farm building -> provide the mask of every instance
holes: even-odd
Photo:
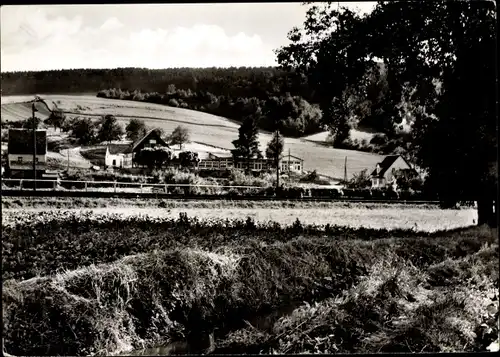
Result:
[[[204,159],[199,162],[198,167],[201,170],[224,170],[232,168],[241,169],[245,169],[247,164],[247,163],[243,161],[235,163],[231,154],[219,154],[217,155],[209,153],[208,158]],[[303,159],[290,155],[283,158],[280,162],[280,171],[285,172],[293,171],[296,172],[303,172]],[[263,159],[252,159],[249,164],[252,171],[260,171],[273,169],[274,167],[271,159],[261,158]]]
[[[169,147],[167,143],[163,140],[156,130],[152,129],[146,133],[143,137],[130,144],[113,144],[107,145],[105,157],[105,163],[106,167],[127,168],[132,168],[134,165],[134,158],[137,153],[144,148],[149,147]]]
[[[280,162],[280,167],[281,171],[286,172],[291,172],[302,173],[304,165],[303,164],[304,160],[298,157],[289,154],[289,155],[283,157]]]
[[[209,153],[208,158],[204,159],[199,162],[198,167],[201,170],[224,170],[232,168],[242,169],[246,168],[246,162],[235,162],[231,154],[225,154],[227,155],[219,154],[217,155]],[[249,164],[252,171],[258,171],[265,170],[269,168],[269,160],[265,159],[252,159]]]
[[[126,144],[111,144],[106,146],[105,161],[105,167],[114,167],[127,168],[132,167],[132,153],[131,146]]]
[[[9,129],[8,150],[8,167],[10,172],[10,176],[14,178],[33,178],[33,151],[34,147],[33,142],[33,131],[28,129]],[[46,162],[47,144],[47,139],[46,130],[35,130],[36,151],[35,162],[36,166],[35,168],[36,178],[43,178],[45,172],[47,168]]]
[[[394,174],[396,170],[404,170],[413,171],[411,166],[402,156],[398,155],[390,155],[385,157],[383,161],[377,164],[374,170],[371,175],[372,188],[384,188],[389,185],[394,184]]]

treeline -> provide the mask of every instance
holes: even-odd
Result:
[[[236,97],[265,99],[272,96],[288,92],[302,97],[313,103],[313,93],[308,86],[304,76],[282,71],[274,67],[231,67],[229,68],[174,68],[157,70],[138,68],[54,70],[36,72],[32,71],[24,72],[11,72],[1,73],[2,89],[2,95],[41,94],[53,94],[92,93],[109,88],[120,88],[124,90],[133,90],[137,89],[143,92],[166,92],[170,84],[179,89],[197,92],[209,92],[217,96],[226,96],[230,95]]]
[[[271,96],[265,99],[254,97],[240,97],[232,94],[222,95],[216,95],[207,91],[176,88],[175,84],[169,84],[166,93],[152,92],[143,92],[139,90],[130,91],[117,88],[112,88],[100,91],[96,96],[106,98],[130,100],[160,104],[200,111],[225,117],[240,122],[249,117],[255,119],[259,128],[268,131],[280,130],[285,136],[297,137],[316,133],[322,130],[321,120],[322,116],[319,106],[311,104],[301,96],[294,96],[289,93]]]

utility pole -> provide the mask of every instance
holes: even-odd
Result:
[[[291,170],[290,165],[291,157],[290,153],[290,149],[289,147],[288,154],[288,172],[290,173]]]
[[[347,171],[346,167],[347,163],[347,156],[345,157],[344,172],[344,183],[347,183]]]
[[[32,104],[32,108],[33,134],[33,179],[34,179],[33,183],[34,185],[33,190],[36,191],[36,131],[35,112],[38,110],[35,108],[36,98]]]

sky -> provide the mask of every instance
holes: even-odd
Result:
[[[296,3],[152,4],[90,5],[14,5],[1,7],[1,72],[57,69],[137,67],[153,69],[175,67],[277,66],[274,50],[288,43],[286,36],[289,30],[304,23],[307,6]],[[363,13],[370,12],[376,2],[341,2],[340,4]]]

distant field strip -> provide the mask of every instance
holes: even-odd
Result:
[[[162,218],[177,218],[181,212],[185,212],[189,216],[195,216],[201,219],[244,219],[251,217],[258,222],[276,221],[281,224],[290,225],[299,219],[302,224],[333,225],[347,226],[355,228],[359,227],[381,229],[414,229],[418,231],[433,232],[437,230],[460,228],[473,225],[477,218],[477,211],[472,209],[450,210],[419,208],[384,207],[380,209],[369,207],[359,207],[353,208],[340,207],[324,208],[240,208],[143,208],[117,207],[95,208],[90,210],[97,214],[120,214],[124,216],[145,215]],[[21,212],[32,211],[37,212],[59,210],[45,207],[41,208],[3,209],[4,219],[7,221]],[[83,209],[61,209],[64,211],[73,212],[90,211]]]

